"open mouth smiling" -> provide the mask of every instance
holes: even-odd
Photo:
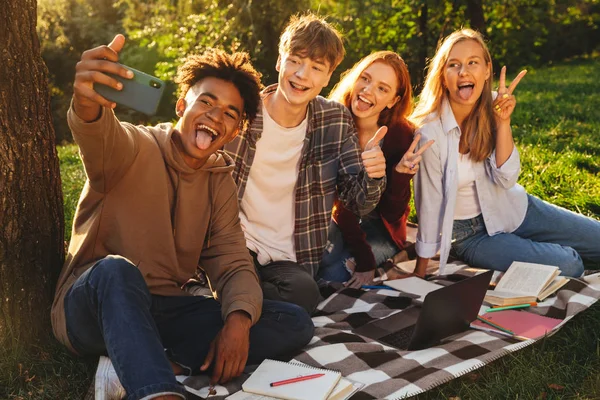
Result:
[[[291,81],[289,81],[290,86],[294,89],[304,91],[306,91],[310,89],[309,87],[298,84]]]
[[[361,95],[358,95],[358,100],[359,100],[369,105],[369,106],[373,106],[375,104],[373,103],[372,102]]]
[[[215,139],[219,136],[219,133],[214,129],[203,124],[199,124],[196,128],[196,132],[197,134],[201,132],[202,131],[208,132],[209,133],[211,137],[211,141]]]
[[[475,86],[475,84],[471,82],[462,82],[464,83],[459,83],[458,86],[459,97],[464,100],[468,100],[471,96],[473,94],[473,90]]]
[[[195,138],[196,146],[200,149],[204,150],[208,149],[212,142],[218,138],[219,134],[216,130],[206,125],[202,124],[197,124],[195,132],[196,133]]]

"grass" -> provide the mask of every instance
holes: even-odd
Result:
[[[532,194],[566,208],[600,219],[600,81],[595,77],[600,76],[600,57],[574,60],[547,68],[531,69],[516,90],[518,104],[513,119],[513,132],[521,153],[522,167],[520,182]],[[420,395],[417,399],[600,399],[600,345],[598,339],[600,328],[600,305],[596,304],[588,311],[577,316],[555,335],[525,349],[506,356],[487,366]],[[90,383],[95,367],[95,360],[79,359],[68,354],[61,346],[52,341],[49,345],[30,353],[0,351],[0,399],[81,399]],[[58,147],[63,185],[66,225],[65,240],[70,238],[72,218],[83,185],[84,175],[75,144]],[[518,71],[511,71],[509,76],[515,76]]]

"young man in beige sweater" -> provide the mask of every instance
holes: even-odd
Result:
[[[115,63],[126,39],[118,34],[111,44],[85,51],[76,69],[73,101],[67,117],[75,140],[79,146],[87,177],[74,220],[72,237],[66,262],[60,277],[52,310],[52,322],[56,337],[72,351],[84,355],[108,355],[111,359],[101,358],[96,383],[96,398],[161,399],[185,398],[185,391],[175,378],[175,374],[211,373],[211,383],[224,382],[241,373],[247,362],[254,363],[299,349],[311,339],[314,327],[307,313],[299,307],[287,303],[263,300],[261,288],[240,227],[235,183],[231,179],[232,160],[218,150],[235,137],[239,129],[255,118],[259,104],[260,76],[250,65],[247,54],[237,53],[231,55],[215,50],[189,57],[180,68],[177,79],[181,92],[175,108],[179,119],[176,125],[165,123],[152,127],[136,126],[118,120],[111,109],[116,105],[101,97],[94,89],[94,84],[104,84],[120,90],[122,85],[106,73],[132,78],[130,71]],[[181,288],[195,273],[198,265],[205,270],[217,299],[189,295]],[[119,379],[107,379],[102,373],[111,368],[111,360]]]

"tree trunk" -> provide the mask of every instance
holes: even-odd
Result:
[[[416,92],[420,93],[425,76],[427,64],[428,46],[429,31],[428,26],[428,20],[429,16],[427,3],[423,2],[420,8],[418,21],[419,25],[419,33],[421,40],[418,55],[417,71],[422,71],[417,76],[417,80],[415,86],[417,88]]]
[[[56,280],[64,258],[63,231],[64,227],[60,173],[55,144],[55,135],[51,119],[50,96],[47,81],[48,71],[41,58],[39,42],[36,31],[36,0],[9,0],[0,7],[0,131],[0,346],[28,346],[35,343],[39,338],[48,336],[50,324],[49,312],[54,292]]]
[[[484,35],[486,35],[486,30],[484,14],[482,0],[467,0],[467,14],[469,18],[471,28],[478,31]]]

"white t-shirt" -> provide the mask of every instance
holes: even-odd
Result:
[[[459,154],[458,159],[458,186],[454,216],[454,220],[460,220],[469,219],[481,214],[481,208],[479,202],[475,180],[476,179],[475,172],[472,166],[472,162],[468,154]]]
[[[295,186],[298,178],[300,158],[307,129],[307,117],[297,127],[285,128],[277,124],[269,115],[263,104],[263,133],[257,143],[256,152],[240,207],[240,218],[248,248],[257,253],[258,262],[262,265],[275,261],[289,260],[296,261],[294,241],[295,213]]]

